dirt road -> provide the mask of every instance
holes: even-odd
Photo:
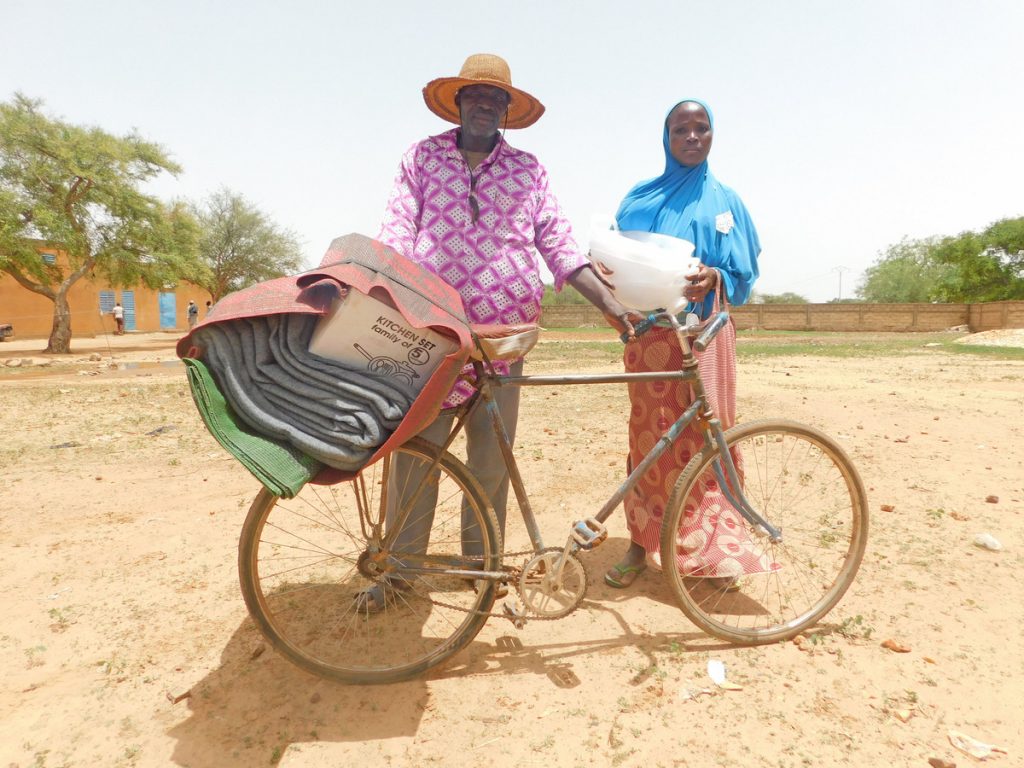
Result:
[[[926,351],[904,358],[766,357],[741,361],[740,419],[779,415],[810,422],[836,436],[855,460],[869,490],[873,530],[860,576],[815,644],[736,649],[707,638],[689,625],[656,575],[649,571],[627,592],[607,588],[600,577],[625,549],[628,534],[620,516],[613,519],[612,539],[586,557],[592,585],[584,606],[562,621],[529,623],[522,631],[492,620],[466,651],[427,678],[386,687],[344,687],[302,673],[264,646],[239,596],[235,559],[238,531],[258,484],[204,432],[166,335],[76,341],[72,363],[0,371],[0,584],[5,618],[0,633],[0,766],[33,766],[403,766],[485,764],[496,766],[927,766],[931,756],[968,766],[947,735],[956,730],[1003,748],[994,765],[1020,765],[1024,759],[1024,681],[1022,555],[1024,544],[1024,363]],[[622,472],[627,399],[621,386],[557,391],[525,389],[519,452],[544,532],[560,537],[570,521],[595,508]],[[540,345],[531,370],[617,370],[614,354],[591,353],[560,365]],[[38,358],[39,341],[0,344],[0,365],[12,357]],[[720,691],[706,674],[709,659],[722,660],[738,690]],[[995,536],[1004,548],[994,553],[971,543],[983,531]],[[887,639],[910,649],[900,654],[880,646]]]

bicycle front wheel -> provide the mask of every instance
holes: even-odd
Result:
[[[867,502],[863,484],[846,454],[831,438],[811,427],[794,422],[772,420],[739,425],[724,433],[737,472],[743,496],[757,514],[782,533],[776,541],[760,526],[751,524],[741,517],[730,500],[731,484],[722,482],[724,464],[717,449],[706,448],[687,464],[667,504],[660,543],[664,574],[685,615],[705,632],[733,643],[751,645],[786,640],[817,621],[836,605],[852,583],[864,554],[868,532]]]
[[[350,683],[385,683],[411,678],[458,652],[479,632],[494,601],[495,582],[467,579],[465,572],[500,568],[500,536],[496,518],[479,485],[462,462],[428,442],[415,437],[386,458],[365,469],[356,479],[329,486],[306,485],[294,499],[284,499],[263,490],[253,502],[242,530],[239,545],[239,573],[244,600],[259,629],[282,655],[312,673]],[[414,510],[392,549],[381,548],[383,533],[401,505],[412,505]]]

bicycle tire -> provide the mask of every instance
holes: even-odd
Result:
[[[725,432],[725,440],[741,474],[744,495],[754,509],[770,524],[782,530],[781,541],[774,543],[762,528],[755,529],[732,508],[722,495],[713,467],[720,451],[706,447],[688,462],[672,491],[663,523],[660,543],[663,573],[684,614],[707,634],[739,645],[756,645],[790,639],[819,620],[837,604],[852,583],[864,554],[868,533],[868,506],[863,484],[849,457],[835,441],[815,428],[788,420],[764,420],[736,426]],[[747,547],[765,568],[764,572],[743,575],[712,573],[692,568],[703,547]],[[708,531],[720,531],[722,523],[733,529],[726,545]],[[719,515],[717,523],[707,515]]]
[[[361,481],[373,515],[382,515],[384,487],[406,499],[401,483],[417,475],[391,470],[400,459],[411,463],[405,466],[425,469],[440,454],[436,472],[437,500],[426,554],[442,567],[495,570],[500,567],[501,538],[496,517],[480,486],[461,461],[421,438],[413,438],[385,459],[365,469],[358,478],[329,486],[306,485],[294,499],[279,498],[264,488],[250,507],[239,541],[238,564],[242,595],[255,624],[278,652],[297,665],[317,675],[347,683],[388,683],[415,677],[461,650],[479,632],[495,599],[495,582],[474,582],[440,571],[429,574],[405,574],[406,590],[390,590],[381,612],[367,612],[356,597],[361,591],[388,578],[386,574],[366,574],[366,553],[377,539],[361,518],[356,501]],[[462,507],[480,535],[474,539],[482,552],[474,557],[461,554],[465,530]],[[400,558],[404,552],[394,549],[389,554]]]

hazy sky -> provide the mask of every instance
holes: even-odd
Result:
[[[864,0],[854,3],[733,0],[719,3],[520,0],[513,2],[292,2],[176,0],[169,2],[3,0],[0,54],[0,101],[20,92],[43,100],[48,114],[121,134],[133,128],[166,148],[185,170],[153,186],[159,196],[201,199],[222,186],[240,193],[302,240],[308,264],[315,265],[333,237],[355,231],[374,236],[401,154],[414,141],[450,127],[424,106],[420,89],[431,78],[456,75],[467,54],[497,52],[510,62],[514,83],[541,99],[548,111],[536,126],[506,135],[511,144],[539,155],[584,248],[592,215],[613,213],[630,185],[662,171],[661,126],[666,109],[684,97],[702,97],[715,111],[716,131],[710,166],[719,179],[738,191],[753,215],[762,239],[760,293],[797,292],[816,302],[851,295],[864,269],[897,240],[979,229],[1000,218],[1024,215],[1024,60],[1019,45],[1024,16],[1022,0],[959,2],[952,0]]]

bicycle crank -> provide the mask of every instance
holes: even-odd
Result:
[[[518,593],[527,611],[542,619],[557,619],[567,615],[577,608],[585,595],[587,587],[586,569],[576,555],[561,548],[549,548],[540,551],[524,564],[517,586]]]

